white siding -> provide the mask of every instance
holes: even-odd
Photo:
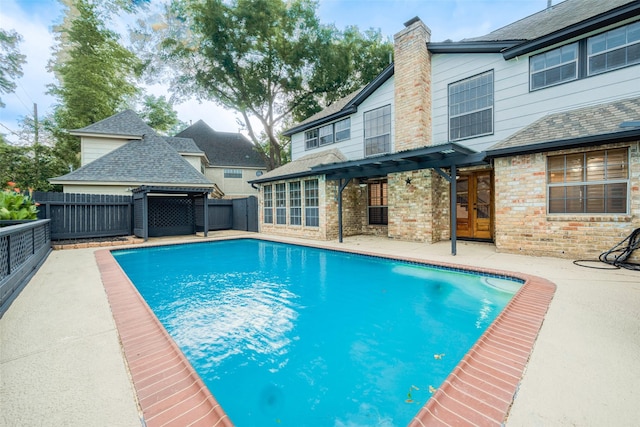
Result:
[[[292,135],[292,160],[296,160],[306,155],[313,153],[321,152],[325,150],[337,148],[350,160],[360,159],[364,158],[364,143],[363,120],[364,112],[378,108],[387,105],[391,105],[391,121],[392,125],[391,134],[391,149],[393,152],[394,144],[395,111],[393,102],[394,96],[394,80],[392,76],[359,106],[357,112],[351,115],[351,137],[347,140],[327,145],[324,145],[312,150],[305,150],[305,137],[303,132]],[[343,120],[344,118],[335,121]]]
[[[433,87],[432,110],[434,144],[444,143],[448,141],[448,103],[447,96],[449,84],[489,70],[494,70],[494,134],[460,141],[455,141],[478,151],[482,151],[503,140],[547,114],[574,109],[640,95],[640,66],[636,65],[594,76],[530,92],[529,87],[529,56],[516,58],[505,62],[501,54],[438,54],[432,56]]]
[[[83,166],[128,143],[128,139],[92,137],[83,136],[81,139],[81,166]]]
[[[202,157],[197,155],[181,154],[181,156],[191,164],[198,172],[202,173],[203,171],[202,161]]]
[[[129,188],[134,188],[138,186],[138,184],[120,185],[81,185],[65,184],[63,187],[63,192],[66,193],[89,194],[97,194],[120,195],[126,195],[130,196],[132,194]]]

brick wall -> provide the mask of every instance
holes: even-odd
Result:
[[[573,258],[596,258],[602,252],[611,248],[640,226],[640,154],[637,142],[632,144],[614,144],[592,148],[559,151],[551,153],[540,153],[496,159],[494,163],[495,183],[495,243],[498,251],[540,256],[551,256]],[[546,193],[546,154],[559,155],[601,149],[615,148],[629,146],[630,164],[630,214],[591,215],[587,214],[547,214]],[[640,260],[640,253],[633,258]]]
[[[408,172],[390,174],[388,179],[389,193],[389,220],[388,233],[389,237],[404,240],[425,242],[432,243],[449,238],[449,186],[447,181],[431,170],[419,170]]]
[[[430,38],[430,30],[421,20],[412,22],[403,30],[394,36],[394,63],[395,111],[394,136],[395,151],[399,151],[431,145],[432,141],[431,108],[431,57],[426,45]]]

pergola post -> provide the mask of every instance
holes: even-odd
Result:
[[[203,202],[204,210],[203,214],[204,228],[204,237],[208,237],[208,226],[209,228],[208,213],[209,209],[208,208],[208,193],[205,192],[203,195]]]
[[[341,179],[338,181],[339,185],[338,200],[338,216],[339,238],[339,242],[343,244],[343,226],[342,222],[343,218],[342,211],[342,195],[343,191],[351,180],[351,178],[346,179]]]

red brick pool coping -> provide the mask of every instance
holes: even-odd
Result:
[[[476,272],[494,274],[522,279],[525,283],[502,312],[479,339],[409,424],[411,427],[428,426],[500,426],[504,424],[556,287],[546,279],[525,274],[414,259],[401,258],[408,261]],[[110,250],[97,250],[95,255],[117,328],[126,360],[145,422],[148,427],[165,426],[233,426],[232,422],[112,256]],[[349,249],[347,252],[355,252],[382,258],[398,259],[387,255]]]

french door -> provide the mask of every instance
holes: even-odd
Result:
[[[492,208],[493,204],[493,193],[492,176],[491,171],[478,171],[466,174],[461,174],[457,180],[456,187],[456,197],[457,209],[456,228],[457,236],[463,238],[488,240],[492,240],[493,220]]]

